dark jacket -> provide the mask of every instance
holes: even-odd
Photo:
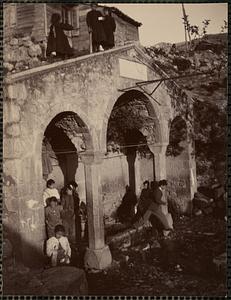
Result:
[[[104,46],[109,47],[114,47],[115,43],[114,38],[114,33],[116,29],[116,24],[114,18],[111,16],[108,15],[104,17],[103,26],[106,38],[104,45]]]
[[[101,12],[92,10],[87,14],[86,20],[88,27],[90,27],[92,31],[92,42],[96,44],[103,44],[103,41],[104,43],[106,39],[103,26],[103,21],[98,19],[103,16],[102,15]]]
[[[48,57],[49,56],[50,56],[52,52],[56,52],[57,54],[66,55],[72,55],[73,51],[69,44],[68,39],[64,32],[64,30],[73,30],[73,26],[66,24],[62,23],[58,23],[58,24],[50,26],[50,30],[48,38],[47,49],[46,53]]]

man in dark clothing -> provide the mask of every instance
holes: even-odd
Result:
[[[74,204],[73,193],[72,188],[68,185],[65,190],[64,194],[63,194],[61,203],[63,208],[62,214],[63,224],[65,228],[65,231],[70,241],[75,242],[75,217]]]
[[[101,44],[102,45],[103,45],[106,39],[103,24],[103,17],[100,11],[97,10],[97,6],[94,2],[91,6],[92,10],[87,14],[86,20],[88,28],[89,34],[92,35],[92,44],[93,52],[98,52]]]
[[[103,45],[104,50],[107,50],[113,48],[115,45],[114,37],[114,33],[116,29],[116,24],[114,19],[111,15],[111,12],[109,7],[104,7],[103,11],[104,13],[103,26],[106,38],[106,39]]]
[[[49,33],[47,47],[46,55],[49,57],[50,56],[55,56],[58,58],[64,59],[72,56],[73,54],[73,50],[70,46],[68,39],[64,32],[64,30],[65,30],[69,31],[74,29],[72,25],[61,23],[61,17],[60,15],[56,13],[52,15],[51,20],[50,32]]]
[[[150,193],[149,182],[147,181],[146,180],[143,184],[143,188],[141,192],[140,199],[140,201],[139,201],[137,209],[140,214],[143,215],[146,211],[148,208],[150,204]]]
[[[123,223],[129,223],[134,218],[135,212],[135,206],[137,202],[137,198],[135,194],[129,186],[126,186],[126,192],[122,200],[122,202],[117,211],[117,216],[120,222]]]
[[[79,195],[77,191],[78,187],[78,184],[74,181],[70,181],[68,185],[69,188],[72,189],[72,194],[74,202],[74,206],[75,222],[76,241],[77,242],[79,242],[81,239],[81,227],[80,210],[80,200]]]

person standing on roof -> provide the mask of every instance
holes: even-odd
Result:
[[[92,3],[91,6],[91,12],[90,10],[87,14],[86,20],[88,28],[89,33],[91,37],[91,40],[93,52],[99,52],[100,48],[101,47],[99,46],[104,44],[106,39],[103,24],[103,17],[100,11],[97,10],[97,5],[96,3]]]
[[[104,17],[103,22],[103,26],[106,38],[106,39],[103,45],[104,50],[107,50],[112,48],[115,46],[114,33],[116,29],[116,24],[114,19],[111,14],[111,9],[108,7],[104,7],[103,11]]]

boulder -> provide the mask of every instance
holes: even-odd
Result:
[[[27,48],[26,48],[22,46],[20,47],[19,48],[17,52],[16,50],[16,55],[17,55],[15,59],[15,61],[19,62],[23,61],[27,61],[29,59],[28,52]]]
[[[7,72],[11,72],[14,68],[14,65],[6,62],[3,63],[3,67]]]
[[[42,55],[42,51],[40,46],[38,44],[34,44],[30,46],[28,50],[28,52],[29,56],[33,57],[37,57]]]
[[[45,289],[49,291],[49,295],[76,295],[74,296],[83,295],[87,295],[88,291],[88,286],[86,278],[85,271],[74,267],[66,266],[61,266],[59,267],[51,268],[46,270],[42,273],[41,280],[45,288]]]
[[[36,57],[34,57],[30,59],[29,62],[29,67],[32,68],[39,66],[40,62],[38,58]]]
[[[27,47],[31,47],[29,46],[33,45],[33,42],[32,42],[30,37],[28,36],[23,38],[22,37],[22,42],[23,46]]]
[[[12,40],[11,38],[10,45],[13,46],[17,46],[18,44],[18,39],[14,38]]]

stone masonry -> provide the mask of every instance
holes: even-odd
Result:
[[[42,197],[43,187],[41,153],[43,136],[47,126],[54,117],[63,112],[74,112],[85,125],[86,150],[81,156],[85,171],[86,192],[89,226],[89,246],[86,259],[86,267],[103,269],[111,263],[110,249],[105,245],[102,202],[101,169],[103,158],[107,150],[107,123],[114,105],[119,97],[126,92],[120,90],[136,86],[135,88],[130,88],[136,93],[143,94],[155,119],[157,135],[155,142],[150,148],[154,155],[156,180],[168,178],[165,153],[169,140],[169,123],[180,113],[186,115],[185,108],[177,104],[178,100],[173,107],[173,90],[163,82],[156,91],[154,97],[160,104],[155,101],[136,85],[137,79],[129,75],[121,75],[120,60],[125,60],[128,65],[132,62],[144,66],[148,81],[163,76],[159,69],[154,70],[149,64],[149,60],[139,45],[132,44],[110,50],[106,52],[85,56],[38,67],[5,77],[4,94],[4,176],[6,180],[4,184],[4,201],[6,209],[15,214],[17,233],[19,240],[18,248],[23,261],[28,264],[37,263],[42,255],[45,236],[44,211]],[[179,172],[190,174],[191,168],[195,174],[194,158],[188,158]],[[190,177],[187,188],[188,200],[191,201],[191,194],[196,188],[196,183],[192,184]],[[15,230],[6,224],[11,232]],[[175,97],[180,97],[176,90]],[[189,103],[190,99],[184,100]]]

